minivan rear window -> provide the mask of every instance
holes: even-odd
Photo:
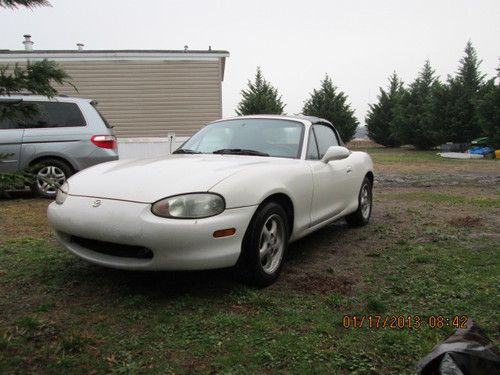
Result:
[[[24,101],[27,105],[36,105],[37,113],[28,117],[24,117],[22,120],[18,120],[20,126],[27,128],[48,128],[71,127],[76,127],[85,126],[86,124],[85,120],[77,104],[73,103],[59,102],[34,102]]]
[[[102,114],[96,107],[95,105],[94,108],[107,128],[111,129],[114,127],[110,125],[106,119]]]

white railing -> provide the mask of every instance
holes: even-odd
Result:
[[[176,150],[189,137],[176,137],[172,139],[168,138],[152,137],[150,138],[118,138],[118,150],[120,159],[126,159],[145,158],[161,156],[165,156]]]

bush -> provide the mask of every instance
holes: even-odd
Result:
[[[35,177],[31,169],[27,169],[19,172],[8,172],[0,173],[0,197],[8,197],[8,191],[12,190],[16,190],[23,189],[27,186],[35,182]],[[10,154],[0,154],[0,161],[6,159]]]

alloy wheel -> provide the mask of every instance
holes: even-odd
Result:
[[[259,252],[260,260],[263,271],[269,274],[274,273],[281,263],[283,256],[285,244],[284,237],[285,231],[283,219],[278,214],[274,214],[269,216],[264,225],[261,232],[259,244]]]
[[[55,195],[57,192],[57,188],[63,184],[66,180],[66,176],[64,172],[60,168],[56,166],[45,166],[41,168],[37,174],[37,186],[39,190],[45,194],[50,195]]]
[[[364,219],[368,219],[370,215],[371,205],[371,197],[368,185],[364,184],[361,193],[361,203],[360,201],[361,208],[361,212]]]

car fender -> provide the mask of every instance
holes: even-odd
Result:
[[[226,202],[226,209],[258,205],[274,194],[284,194],[289,197],[293,205],[294,219],[294,226],[292,230],[292,238],[294,234],[302,231],[309,227],[310,223],[310,213],[313,191],[312,173],[308,165],[300,160],[293,164],[289,163],[286,164],[270,165],[264,168],[260,167],[249,168],[234,174],[216,184],[209,191],[222,195]]]
[[[353,168],[358,184],[356,192],[357,193],[361,187],[362,182],[364,178],[370,171],[373,175],[373,162],[371,158],[368,153],[359,151],[354,151],[351,155],[353,158]]]
[[[373,173],[373,163],[371,157],[367,153],[359,151],[355,151],[351,153],[352,163],[352,168],[354,176],[354,184],[352,187],[352,191],[351,202],[348,206],[348,209],[344,212],[347,214],[353,212],[357,209],[359,204],[358,199],[359,192],[361,188],[363,181],[365,177],[368,173]]]

